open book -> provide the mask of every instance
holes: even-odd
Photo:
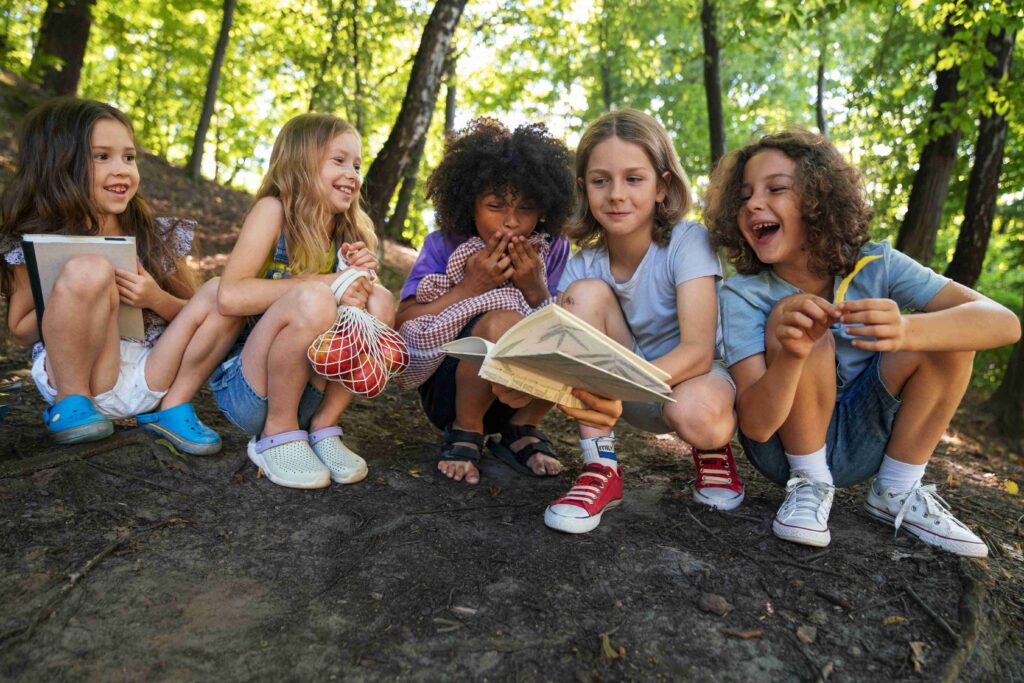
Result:
[[[108,259],[115,268],[135,272],[137,267],[135,238],[131,236],[73,236],[54,234],[27,234],[22,236],[22,244],[41,337],[43,312],[57,277],[68,260],[75,256],[89,254],[101,255]],[[119,308],[118,320],[120,336],[126,338],[141,339],[145,336],[142,309],[122,303]]]
[[[561,307],[550,304],[512,326],[495,344],[475,336],[456,340],[441,346],[449,356],[481,363],[480,377],[543,399],[571,407],[584,407],[583,403],[570,394],[572,389],[577,387],[607,398],[625,400],[675,402],[669,397],[668,374]]]

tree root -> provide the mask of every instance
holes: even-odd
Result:
[[[62,448],[45,455],[21,459],[6,463],[0,466],[0,479],[28,476],[37,472],[84,460],[128,446],[143,446],[149,443],[148,439],[140,430],[132,430],[117,433],[99,444],[91,447],[83,446],[74,446],[67,449]]]
[[[947,660],[942,675],[937,679],[943,683],[953,683],[958,680],[963,669],[972,656],[983,629],[983,611],[986,588],[983,582],[973,576],[970,560],[961,559],[959,565],[963,593],[959,603],[960,638],[957,648]]]

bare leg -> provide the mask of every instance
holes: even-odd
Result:
[[[312,372],[306,353],[310,343],[334,323],[338,311],[330,287],[320,282],[299,282],[270,307],[257,324],[246,342],[242,355],[242,367],[245,376],[257,393],[268,397],[268,413],[263,432],[264,436],[298,429],[297,412],[302,393]]]
[[[352,393],[348,391],[339,382],[327,381],[324,388],[325,397],[312,418],[309,428],[310,433],[324,428],[337,425],[341,416],[351,403],[354,397]]]
[[[390,291],[379,285],[374,285],[373,291],[370,296],[367,302],[367,311],[376,318],[388,326],[393,327],[395,322],[396,312],[394,298]]]
[[[677,401],[673,404],[666,404],[663,413],[663,419],[679,437],[697,449],[706,450],[718,449],[729,443],[736,429],[736,418],[733,409],[735,394],[731,384],[723,377],[708,373],[682,382],[673,387],[671,396]]]
[[[563,307],[626,347],[632,349],[635,341],[614,292],[607,283],[596,279],[582,279],[572,283],[562,295],[561,303]],[[579,425],[580,439],[586,439],[607,436],[612,432],[612,428],[598,428]]]
[[[897,352],[883,354],[881,361],[881,373],[883,381],[890,393],[901,398],[902,404],[896,416],[886,451],[892,459],[918,465],[927,463],[946,428],[949,424],[968,386],[973,366],[974,352]]]
[[[222,316],[217,309],[217,292],[220,278],[214,278],[203,285],[175,318],[157,341],[146,363],[146,383],[155,391],[168,390],[159,408],[166,409],[189,402],[230,348],[244,323],[244,319]]]
[[[117,317],[119,300],[114,278],[114,270],[109,261],[101,256],[85,255],[70,259],[58,276],[43,315],[43,334],[47,347],[46,368],[50,383],[57,391],[57,402],[71,395],[95,396],[113,388],[118,378],[120,363],[120,349]]]

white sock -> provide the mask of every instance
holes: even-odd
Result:
[[[582,451],[582,455],[584,464],[597,463],[614,470],[618,472],[618,465],[614,443],[615,440],[614,433],[610,435],[579,440]]]
[[[876,479],[881,490],[892,489],[902,493],[911,491],[920,481],[926,469],[926,464],[916,465],[896,460],[885,454]]]
[[[829,484],[833,484],[833,478],[828,466],[826,458],[826,446],[823,445],[819,450],[808,454],[797,455],[785,453],[791,472],[799,470],[812,480]]]

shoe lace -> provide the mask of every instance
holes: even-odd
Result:
[[[786,496],[779,516],[788,517],[801,510],[814,513],[817,518],[821,511],[820,506],[834,487],[826,482],[816,481],[801,475],[792,477],[786,484]]]
[[[562,499],[566,501],[570,500],[574,500],[589,504],[596,500],[604,486],[609,481],[610,476],[601,471],[596,468],[585,467],[583,472],[579,475],[571,488]]]
[[[937,493],[936,484],[923,485],[919,483],[906,496],[894,521],[895,530],[898,532],[904,518],[914,505],[915,502],[920,502],[926,509],[922,517],[927,518],[934,516],[940,518],[944,518],[959,522],[953,518],[950,512],[950,505]]]
[[[735,465],[727,448],[723,448],[715,451],[703,451],[694,449],[693,454],[696,470],[697,485],[701,487],[712,485],[728,485],[732,483],[735,475]]]

